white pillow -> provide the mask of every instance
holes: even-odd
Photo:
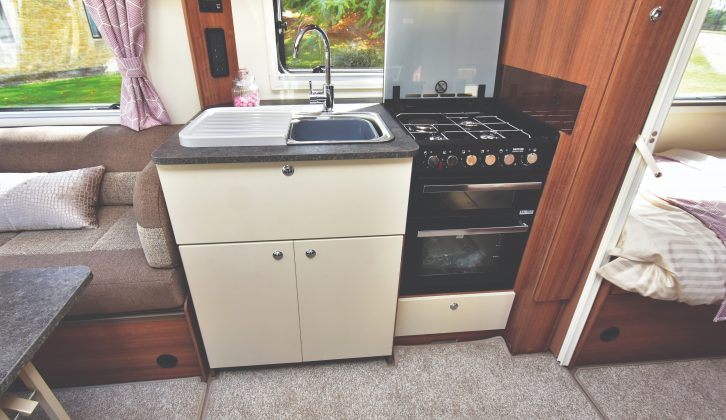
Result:
[[[100,184],[105,170],[103,166],[52,173],[0,173],[0,231],[42,230],[49,229],[72,229],[97,227],[96,209]]]

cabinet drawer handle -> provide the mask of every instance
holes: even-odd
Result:
[[[450,305],[450,309],[453,310],[457,310],[459,306],[459,304],[455,302]]]
[[[314,258],[316,255],[316,251],[314,249],[310,249],[305,252],[305,253],[308,258]]]
[[[283,258],[283,254],[284,255],[282,251],[274,251],[272,255],[275,260],[279,260]]]
[[[290,165],[284,165],[282,169],[282,173],[286,176],[290,176],[294,174],[294,167]]]

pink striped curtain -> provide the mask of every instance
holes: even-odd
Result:
[[[142,58],[145,38],[144,11],[145,0],[84,0],[86,5],[104,40],[116,58],[122,79],[120,108],[121,112],[121,124],[137,131],[159,125],[170,124],[170,119],[157,93],[146,76],[146,72]]]

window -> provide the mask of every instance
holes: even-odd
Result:
[[[0,0],[0,69],[11,68],[17,64],[18,41],[17,36],[17,14],[13,5],[7,0]]]
[[[292,58],[292,47],[299,28],[308,24],[315,24],[327,31],[331,44],[331,59],[332,72],[382,72],[384,52],[385,0],[273,0],[275,4],[278,56],[280,70],[284,72],[324,72],[324,46],[319,36],[314,33],[307,33],[300,46],[298,59]]]
[[[84,10],[91,34],[93,39],[101,39],[102,37],[100,32],[97,26],[93,20],[84,3]]]
[[[119,103],[121,78],[112,53],[101,39],[94,39],[82,0],[24,1],[0,0],[0,51],[2,55],[0,69],[0,106],[5,110],[57,108],[55,107],[110,108]],[[6,48],[5,40],[12,38],[15,42],[13,48]]]
[[[677,93],[677,99],[726,99],[726,0],[712,0],[703,25]]]

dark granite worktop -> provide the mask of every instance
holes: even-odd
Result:
[[[12,270],[14,271],[0,271],[0,395],[5,392],[15,379],[24,365],[31,360],[35,353],[75,302],[81,290],[87,286],[92,277],[90,268],[81,266],[68,267]]]
[[[180,145],[178,133],[172,136],[152,154],[153,161],[157,164],[193,164],[294,161],[366,159],[413,157],[419,148],[411,137],[385,109],[381,104],[375,105],[364,105],[354,110],[362,112],[374,112],[379,114],[389,129],[395,137],[393,141],[382,143],[354,144],[320,145],[255,146],[233,147],[185,147]]]

